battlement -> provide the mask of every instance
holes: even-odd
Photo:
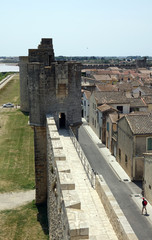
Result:
[[[41,41],[40,45],[38,45],[38,49],[42,49],[41,48],[43,49],[45,48],[49,49],[49,48],[53,49],[53,45],[52,40],[51,38],[42,38]]]
[[[101,175],[96,175],[93,173],[88,161],[83,155],[78,146],[79,145],[74,135],[69,136],[58,131],[53,117],[47,116],[46,124],[47,132],[47,196],[48,215],[49,225],[50,239],[68,240],[69,239],[73,240],[84,239],[102,239],[104,238],[108,240],[113,239],[128,240],[138,240],[135,234],[115,199],[109,188]],[[106,221],[107,230],[105,226],[102,222],[102,217],[104,222]],[[82,158],[81,162],[78,156],[79,154]],[[105,231],[108,231],[109,235],[105,235]],[[89,181],[93,183],[93,189]],[[85,179],[87,175],[89,179]],[[77,152],[75,149],[76,146]],[[114,231],[112,228],[113,225]]]
[[[50,239],[60,239],[64,240],[71,239],[89,239],[89,229],[86,221],[85,220],[85,215],[81,208],[81,203],[79,197],[75,188],[75,183],[72,177],[71,171],[66,159],[63,148],[58,131],[57,130],[55,122],[53,117],[47,117],[47,174],[48,196],[47,200],[49,225]]]

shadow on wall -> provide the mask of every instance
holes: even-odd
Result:
[[[40,222],[42,228],[45,235],[48,235],[49,238],[49,229],[48,225],[47,212],[47,205],[45,204],[39,204],[41,205],[36,205],[37,209],[38,209],[37,220],[38,221]]]

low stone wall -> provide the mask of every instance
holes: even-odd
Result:
[[[111,191],[104,180],[101,175],[97,175],[96,178],[95,184],[95,188],[101,200],[111,223],[116,233],[119,240],[138,240],[138,239],[130,225],[128,221],[124,215],[118,204],[113,195]]]
[[[47,201],[48,211],[49,233],[49,240],[70,240],[89,239],[89,229],[85,221],[85,217],[83,212],[81,209],[81,203],[79,199],[78,195],[75,189],[75,184],[72,178],[69,167],[67,163],[66,159],[60,139],[60,137],[55,124],[54,118],[47,116],[47,122],[46,126],[47,130],[47,194],[48,196]]]
[[[8,75],[7,77],[0,81],[0,85],[1,85],[6,82],[6,83],[12,79],[14,75],[13,73],[12,75]]]

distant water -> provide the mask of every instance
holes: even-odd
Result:
[[[19,66],[14,65],[12,64],[8,64],[0,63],[0,72],[19,72]]]

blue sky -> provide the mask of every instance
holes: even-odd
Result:
[[[79,0],[42,0],[44,1],[36,0],[2,0],[0,4],[0,56],[24,56],[28,55],[28,49],[37,48],[42,38],[53,38],[53,43],[55,54],[55,56],[63,55],[66,56],[127,56],[131,55],[152,56],[152,0]]]

